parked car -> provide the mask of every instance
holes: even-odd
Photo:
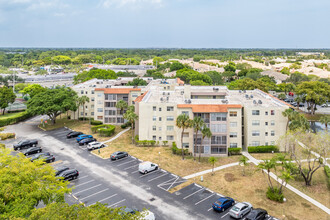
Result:
[[[14,145],[13,146],[14,150],[19,150],[24,149],[35,146],[38,144],[38,141],[34,139],[32,140],[23,140],[18,143]]]
[[[329,104],[327,103],[325,103],[320,106],[324,108],[325,107],[329,107]]]
[[[129,156],[128,155],[128,153],[126,152],[116,151],[118,152],[114,152],[114,153],[110,155],[111,160],[115,160]]]
[[[22,152],[25,156],[38,153],[42,152],[42,151],[41,147],[35,146],[37,147],[31,147],[22,151]]]
[[[285,102],[290,103],[290,104],[294,102],[294,100],[292,99],[284,99]]]
[[[297,102],[293,102],[291,105],[295,107],[297,107],[298,105],[298,103]],[[304,103],[299,103],[299,108],[300,107],[304,107],[305,106]]]
[[[71,169],[64,171],[57,176],[59,177],[63,177],[63,180],[69,180],[76,179],[79,175],[79,174],[78,170],[74,169]]]
[[[56,171],[55,176],[57,176],[63,172],[70,169],[69,167],[59,167],[55,169]]]
[[[124,213],[128,213],[132,215],[134,215],[138,212],[140,211],[136,209],[126,208],[124,209],[123,210]]]
[[[158,165],[150,162],[148,161],[144,162],[143,162],[139,164],[139,172],[143,174],[146,174],[147,173],[158,169]]]
[[[220,197],[219,199],[212,204],[213,209],[216,211],[222,211],[222,212],[234,205],[235,203],[234,199],[233,199],[229,197]]]
[[[30,159],[32,162],[38,159],[42,159],[41,158],[47,163],[53,162],[55,161],[55,157],[48,152],[44,153],[38,153],[32,156]]]
[[[81,132],[71,131],[73,132],[69,132],[66,137],[68,138],[79,137],[77,136],[84,134]]]
[[[243,219],[246,220],[264,220],[264,219],[269,217],[269,216],[266,210],[259,208],[255,209],[252,209],[248,215]]]
[[[97,140],[94,138],[85,138],[79,141],[79,145],[84,145],[88,144],[92,142],[95,142]]]
[[[229,214],[231,217],[239,219],[241,218],[249,212],[251,211],[252,207],[253,206],[249,203],[247,202],[241,202],[243,203],[238,203],[236,204],[230,209]]]
[[[88,135],[82,134],[83,135],[79,135],[76,139],[78,143],[79,142],[84,139],[89,138],[93,138],[93,136],[92,135]]]
[[[150,212],[152,211],[146,210],[141,212],[140,211],[141,216],[144,216],[140,219],[145,220],[155,220],[155,216],[154,213]]]
[[[96,142],[92,142],[88,144],[87,149],[90,150],[99,149],[105,147],[105,144],[98,142],[94,141]]]

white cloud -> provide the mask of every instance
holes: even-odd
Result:
[[[134,6],[134,7],[138,6],[147,5],[151,5],[155,7],[161,7],[163,2],[163,0],[102,0],[101,2],[101,6],[106,8],[115,7],[120,8],[118,7],[129,6]]]

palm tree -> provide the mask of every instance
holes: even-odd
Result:
[[[295,99],[295,100],[297,103],[297,107],[299,110],[299,104],[303,102],[304,101],[304,97],[300,95],[301,96],[297,96]]]
[[[268,179],[268,184],[270,189],[274,192],[274,187],[272,183],[270,175],[271,169],[275,169],[276,165],[276,161],[272,159],[273,160],[267,160],[263,162],[258,165],[258,168],[261,169],[261,170],[263,174],[265,169],[267,171]]]
[[[210,138],[212,137],[212,133],[211,131],[208,127],[204,126],[202,130],[202,135],[201,144],[199,148],[199,161],[200,163],[201,155],[201,150],[203,142],[203,140],[205,137]]]
[[[248,158],[244,156],[241,156],[239,160],[239,164],[243,167],[243,172],[242,173],[244,177],[245,175],[245,167],[248,163]]]
[[[120,114],[122,115],[123,114],[123,110],[127,108],[128,107],[128,103],[123,100],[121,100],[117,102],[116,107],[118,109],[120,109]]]
[[[212,164],[212,175],[214,175],[214,166],[217,161],[217,158],[216,158],[212,156],[211,158],[210,156],[208,161],[210,161],[208,162]]]
[[[182,156],[182,160],[184,160],[184,156],[183,143],[183,138],[184,130],[192,127],[192,121],[193,120],[189,119],[189,116],[185,114],[182,114],[178,116],[176,120],[176,126],[181,129],[182,129],[181,136],[181,142]]]
[[[87,101],[88,104],[89,100],[89,97],[85,96],[81,96],[80,99],[80,103],[83,107],[83,115],[85,120],[85,106],[84,106]]]
[[[134,144],[134,129],[135,125],[134,127],[135,122],[138,118],[138,115],[134,112],[129,110],[122,116],[131,123],[132,131],[132,144]]]
[[[81,97],[78,97],[76,100],[77,109],[78,111],[78,115],[77,120],[79,120],[79,109],[81,105]]]
[[[283,116],[288,118],[286,126],[286,133],[288,130],[290,121],[292,121],[295,116],[296,113],[298,113],[293,110],[294,109],[289,108],[284,111],[282,113]]]
[[[330,116],[329,116],[323,115],[325,116],[320,117],[319,122],[320,122],[325,125],[325,129],[327,133],[328,131],[328,125],[330,122]]]
[[[205,125],[204,121],[200,118],[202,117],[195,117],[192,122],[193,127],[195,132],[194,150],[194,161],[195,159],[195,151],[197,143],[197,136],[198,132],[202,130],[202,129]]]

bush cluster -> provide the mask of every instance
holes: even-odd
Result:
[[[0,149],[3,148],[5,148],[5,144],[0,143]]]
[[[229,157],[231,155],[240,155],[241,153],[241,148],[228,148],[228,153]]]
[[[122,130],[123,129],[127,129],[126,128],[131,126],[131,122],[127,122],[121,125]]]
[[[15,138],[15,133],[0,133],[0,136],[1,140],[7,140],[5,139]]]
[[[113,125],[94,125],[96,126],[92,126],[91,129],[93,133],[97,133],[98,132],[101,136],[105,136],[108,137],[114,134],[115,132],[115,126]]]
[[[253,146],[248,147],[248,152],[251,153],[271,153],[272,151],[277,152],[279,152],[279,148],[277,146],[273,145],[269,145],[265,146],[259,146],[251,147]]]
[[[136,143],[136,145],[141,146],[145,146],[143,147],[150,146],[154,146],[156,145],[156,141],[154,140],[138,140],[134,143]]]
[[[14,124],[27,119],[32,116],[32,115],[28,113],[25,111],[23,112],[22,112],[12,117],[7,118],[3,119],[0,119],[0,127],[8,125]]]
[[[182,149],[179,149],[174,141],[173,143],[172,141],[172,147],[171,149],[173,154],[180,155],[182,155]],[[188,149],[183,149],[184,156],[185,155],[189,155],[189,153]]]
[[[327,178],[327,184],[329,190],[330,188],[330,168],[328,166],[324,166],[324,170],[326,174]]]
[[[102,121],[92,120],[91,121],[91,125],[101,125],[104,123]]]
[[[273,191],[269,186],[266,194],[266,195],[268,199],[275,201],[280,202],[282,203],[284,198],[284,195],[282,194],[283,193],[279,194],[279,189],[275,187],[274,187]]]
[[[26,109],[22,109],[18,110],[10,110],[6,113],[13,113],[20,112],[24,112],[25,110]]]

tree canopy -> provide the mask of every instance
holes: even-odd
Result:
[[[74,77],[74,84],[76,84],[84,82],[94,78],[101,79],[116,79],[117,77],[116,73],[112,70],[106,70],[93,68],[89,71],[85,71],[75,76]]]
[[[24,94],[28,94],[30,97],[31,98],[38,94],[46,91],[47,89],[38,84],[31,84],[29,85],[24,88],[20,92]]]
[[[140,78],[134,78],[133,80],[128,82],[127,85],[128,86],[146,86],[148,83],[144,80]]]
[[[9,103],[13,103],[15,101],[16,97],[16,96],[13,91],[13,90],[5,86],[4,86],[0,88],[0,109],[3,110],[3,114],[5,113],[5,109],[9,106]]]
[[[176,77],[180,78],[182,80],[186,83],[190,83],[190,81],[196,81],[198,80],[203,82],[203,84],[207,85],[211,85],[212,83],[212,79],[208,75],[200,73],[196,71],[189,69],[185,69],[178,70],[176,74]]]

